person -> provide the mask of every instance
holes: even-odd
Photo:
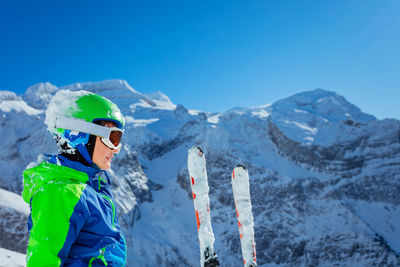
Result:
[[[101,96],[85,91],[77,91],[59,90],[51,100],[47,109],[45,122],[50,132],[54,135],[59,148],[59,155],[49,155],[42,163],[35,167],[26,169],[23,173],[23,182],[24,188],[22,194],[24,201],[30,204],[31,211],[28,221],[29,239],[26,260],[27,266],[124,266],[126,262],[126,244],[118,222],[117,210],[110,190],[111,180],[104,170],[110,169],[113,158],[121,149],[121,139],[125,121],[118,107],[109,100]]]

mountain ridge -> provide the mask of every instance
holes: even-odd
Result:
[[[25,102],[27,97],[0,90],[0,124],[5,131],[0,132],[7,154],[0,155],[0,188],[18,193],[22,190],[20,174],[27,164],[37,160],[41,153],[57,153],[57,148],[43,123],[45,108],[52,94],[61,89],[88,90],[109,97],[119,105],[127,120],[122,151],[115,159],[110,173],[113,178],[114,194],[121,212],[120,221],[125,232],[128,245],[128,266],[198,266],[199,260],[197,233],[186,163],[186,152],[193,145],[201,146],[206,153],[210,187],[211,213],[216,240],[215,248],[224,266],[241,266],[239,238],[230,185],[230,174],[236,163],[244,163],[249,169],[255,226],[257,255],[259,266],[369,266],[374,265],[391,266],[400,264],[400,198],[397,193],[400,189],[399,179],[400,163],[400,122],[394,119],[378,120],[372,115],[366,114],[335,92],[319,89],[299,93],[261,107],[232,109],[221,113],[211,113],[191,110],[181,105],[176,105],[162,93],[142,94],[130,87],[125,81],[113,80],[96,83],[83,83],[57,88],[47,83],[37,85],[29,90],[29,102]],[[0,211],[4,216],[0,221],[8,235],[16,231],[5,226],[11,221],[4,218],[17,218],[14,223],[24,228],[26,215],[3,204]],[[25,248],[19,247],[11,250],[23,252]],[[27,237],[27,233],[20,230],[19,235]],[[7,242],[1,244],[6,249]],[[107,90],[99,90],[103,86]]]

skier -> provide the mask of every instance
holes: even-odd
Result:
[[[125,121],[118,107],[108,99],[86,91],[71,92],[67,90],[61,90],[54,96],[47,109],[45,122],[50,132],[54,134],[57,143],[60,149],[58,155],[49,156],[40,165],[25,170],[23,174],[24,189],[22,194],[25,201],[30,205],[31,213],[28,219],[29,240],[26,259],[27,266],[124,266],[126,261],[126,244],[118,222],[118,218],[110,188],[111,184],[110,178],[105,171],[110,168],[113,157],[120,151],[122,134]]]

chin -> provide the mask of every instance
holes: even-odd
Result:
[[[106,170],[107,170],[111,168],[111,165],[106,165],[101,169]]]
[[[103,170],[107,170],[111,168],[111,164],[105,163],[103,164],[102,164],[99,166],[98,167]]]

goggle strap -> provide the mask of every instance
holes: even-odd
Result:
[[[110,132],[118,129],[105,127],[92,123],[77,119],[73,119],[65,117],[56,117],[55,126],[55,128],[60,128],[67,129],[72,131],[83,132],[94,135],[99,136],[106,138],[109,138]],[[121,131],[123,134],[123,130],[119,129],[117,130]]]

